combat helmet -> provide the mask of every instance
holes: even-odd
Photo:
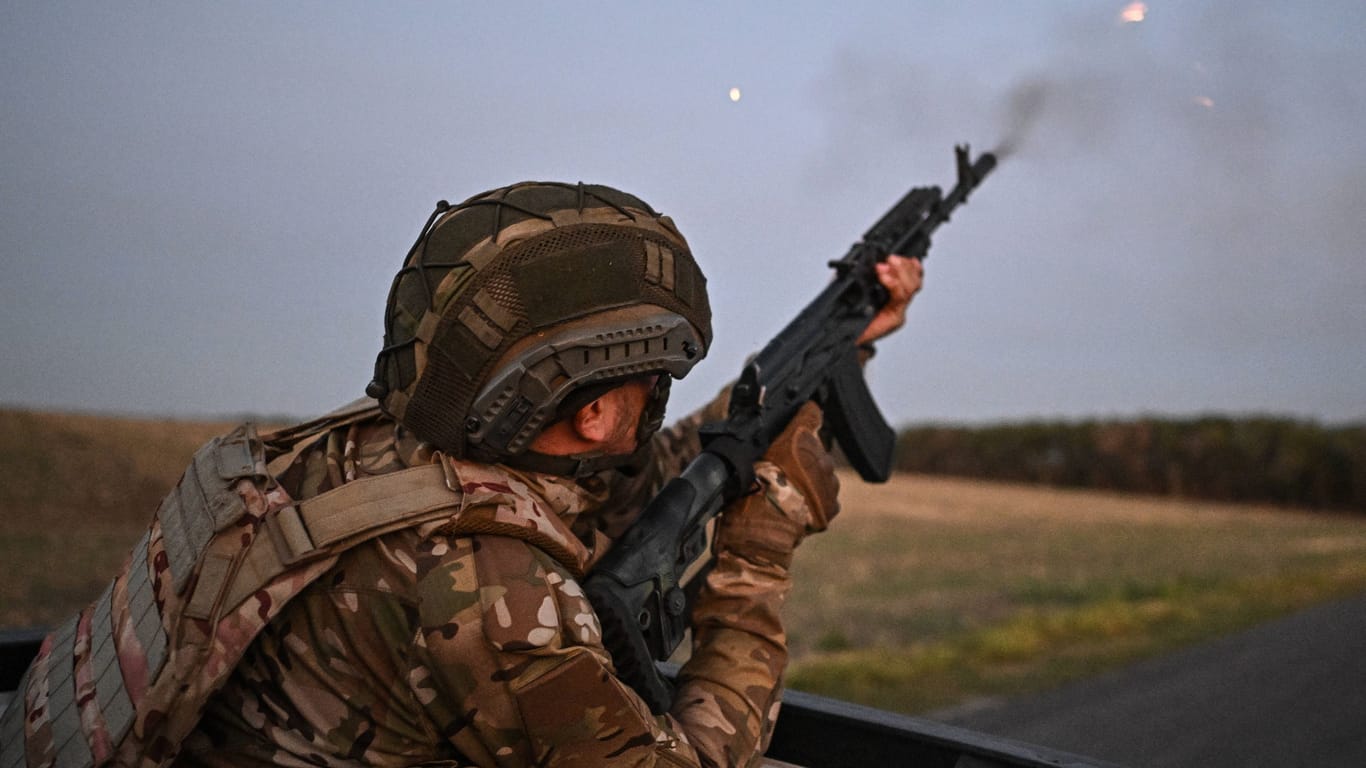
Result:
[[[384,340],[367,393],[380,401],[382,409],[420,438],[449,455],[575,475],[598,468],[592,461],[553,464],[527,450],[531,440],[546,426],[626,379],[660,373],[647,428],[657,427],[670,378],[682,378],[706,352],[711,340],[710,311],[704,277],[674,223],[634,196],[606,186],[527,181],[479,194],[455,206],[439,202],[393,281],[386,307]]]

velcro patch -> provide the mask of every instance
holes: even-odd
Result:
[[[536,260],[517,265],[512,271],[530,323],[537,328],[638,301],[643,268],[639,242],[618,240],[555,253]]]

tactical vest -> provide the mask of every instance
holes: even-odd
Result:
[[[329,569],[347,548],[388,532],[450,517],[462,498],[447,461],[356,480],[302,502],[291,500],[272,478],[303,448],[307,437],[376,415],[375,401],[359,401],[330,415],[262,438],[249,423],[200,447],[176,487],[165,497],[124,567],[96,601],[48,635],[0,721],[0,768],[81,768],[110,765],[150,767],[169,765],[201,717],[206,702],[225,682],[253,639],[287,602]],[[458,534],[459,525],[442,528]]]

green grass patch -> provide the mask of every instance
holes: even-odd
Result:
[[[805,544],[796,564],[797,583],[787,612],[794,662],[787,679],[791,687],[886,709],[921,714],[981,697],[999,697],[1039,690],[1243,628],[1326,599],[1366,590],[1366,521],[1361,518],[1072,493],[919,478],[895,488],[861,492],[832,531]]]
[[[1336,569],[1194,588],[1177,584],[1164,595],[1129,599],[1108,598],[1069,607],[1027,608],[1001,622],[928,643],[811,654],[793,666],[787,680],[792,688],[908,713],[922,713],[979,697],[1007,696],[1046,688],[1232,631],[1328,598],[1366,589],[1366,564],[1353,564]]]

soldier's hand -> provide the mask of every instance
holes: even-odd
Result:
[[[808,402],[798,412],[792,421],[774,441],[764,457],[782,469],[786,481],[800,491],[806,504],[803,535],[825,530],[839,511],[838,496],[839,482],[834,472],[833,458],[819,435],[823,422],[823,412],[814,402]]]
[[[755,464],[757,490],[732,503],[722,516],[718,526],[717,545],[753,562],[788,567],[796,545],[808,534],[824,530],[839,510],[837,495],[839,486],[830,454],[819,437],[822,415],[818,406],[808,402],[774,442],[762,461]]]
[[[879,281],[889,294],[889,301],[874,317],[858,340],[859,345],[871,343],[897,330],[905,323],[906,313],[911,301],[923,286],[923,265],[920,259],[891,255],[887,260],[876,265]]]

